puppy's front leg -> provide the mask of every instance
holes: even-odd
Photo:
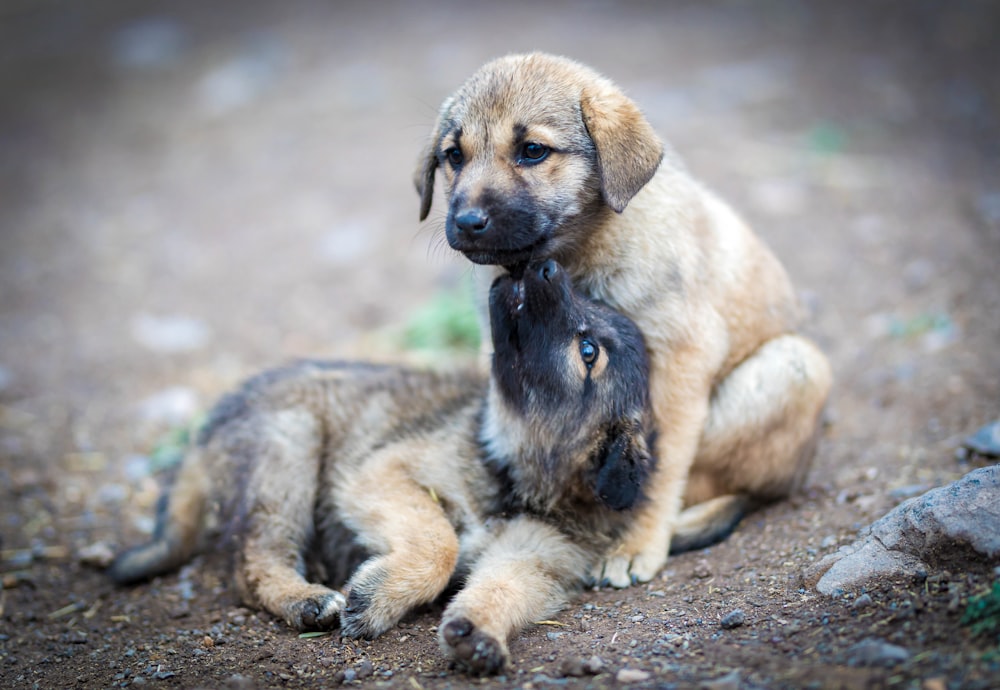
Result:
[[[705,352],[692,348],[686,351],[674,351],[671,356],[655,358],[651,361],[650,400],[658,433],[655,449],[655,469],[646,482],[645,492],[647,499],[639,508],[625,535],[591,574],[595,582],[620,588],[651,580],[666,563],[673,525],[681,508],[686,482],[696,455],[708,413],[711,385]]]
[[[349,580],[347,602],[341,616],[342,634],[351,637],[375,638],[385,632],[412,610],[435,599],[445,589],[456,567],[459,549],[458,537],[442,506],[431,492],[413,478],[411,468],[429,464],[434,458],[422,454],[415,443],[403,448],[390,447],[377,454],[338,487],[337,501],[343,518],[357,533],[359,539],[371,551],[377,554],[362,564]]]
[[[508,638],[531,622],[546,618],[563,607],[571,594],[581,585],[592,559],[589,553],[571,542],[553,527],[529,517],[521,516],[510,521],[476,562],[465,586],[447,607],[439,627],[439,642],[443,650],[459,666],[473,675],[489,675],[501,672],[509,662]]]

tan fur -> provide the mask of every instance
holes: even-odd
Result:
[[[812,343],[797,333],[799,308],[787,274],[772,253],[725,203],[693,179],[672,155],[663,156],[664,147],[635,104],[605,78],[577,62],[542,54],[503,57],[484,66],[443,103],[438,123],[421,158],[416,177],[422,220],[429,212],[436,168],[442,169],[449,206],[445,229],[450,244],[477,263],[510,266],[547,256],[561,262],[580,289],[632,318],[645,335],[651,358],[651,397],[659,435],[655,452],[660,460],[649,490],[652,497],[630,531],[605,560],[599,576],[617,587],[651,579],[665,562],[675,524],[695,530],[711,512],[681,513],[682,506],[731,495],[748,505],[787,496],[805,476],[820,415],[833,380],[827,360]],[[526,140],[548,147],[548,156],[538,163],[526,158]],[[504,269],[481,272],[485,284]]]
[[[340,624],[345,636],[376,637],[390,628],[410,611],[437,598],[451,582],[468,573],[466,585],[446,610],[440,628],[441,647],[459,664],[476,675],[501,671],[509,659],[507,640],[514,631],[561,608],[632,518],[650,462],[644,429],[648,407],[648,363],[640,332],[627,319],[572,292],[567,274],[549,261],[520,280],[498,279],[490,299],[497,353],[492,379],[475,372],[439,373],[357,363],[306,362],[261,374],[221,400],[180,468],[177,481],[161,511],[153,541],[119,555],[109,574],[120,583],[136,582],[173,569],[213,542],[213,529],[236,539],[234,577],[242,600],[280,617],[295,629],[327,629]],[[350,574],[343,593],[334,589]]]

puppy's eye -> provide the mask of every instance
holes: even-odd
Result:
[[[532,164],[537,163],[545,159],[551,150],[545,145],[534,142],[530,142],[525,144],[522,150],[522,162]]]
[[[599,348],[597,344],[587,339],[580,340],[579,348],[581,359],[588,368],[597,360],[599,353]]]
[[[450,147],[444,151],[444,156],[449,163],[454,166],[458,166],[462,164],[464,160],[463,154],[459,148],[455,147]]]

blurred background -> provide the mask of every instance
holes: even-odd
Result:
[[[838,380],[814,481],[834,495],[855,492],[844,515],[831,512],[826,530],[846,530],[887,505],[882,489],[933,485],[963,473],[950,456],[956,439],[999,414],[1000,397],[998,253],[1000,249],[1000,5],[992,2],[427,2],[192,2],[8,0],[0,7],[0,532],[6,555],[47,553],[148,530],[158,462],[167,463],[183,430],[226,388],[262,367],[303,356],[411,357],[457,362],[474,347],[464,288],[471,267],[444,243],[440,199],[422,226],[411,176],[440,101],[484,61],[504,53],[536,49],[568,55],[591,65],[622,85],[698,176],[732,202],[785,261],[811,313],[808,330],[833,358]]]

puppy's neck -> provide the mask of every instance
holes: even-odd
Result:
[[[512,503],[529,509],[533,512],[549,513],[558,510],[564,502],[582,493],[590,495],[591,489],[586,487],[586,465],[591,453],[588,443],[569,434],[557,434],[506,404],[495,387],[491,387],[483,413],[480,431],[480,440],[487,464],[501,473]]]

